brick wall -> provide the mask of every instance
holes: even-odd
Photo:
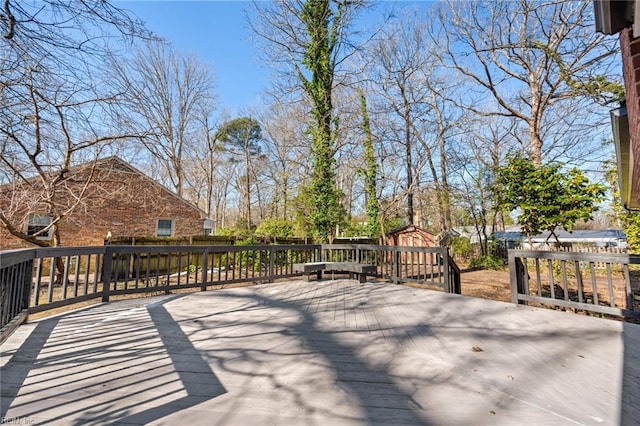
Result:
[[[627,106],[627,111],[629,122],[629,128],[631,140],[631,154],[633,165],[631,168],[633,174],[632,179],[632,197],[636,197],[639,204],[640,202],[640,159],[640,38],[633,38],[633,28],[628,28],[620,31],[620,44],[623,63],[623,68]]]
[[[63,246],[103,245],[107,232],[111,232],[112,237],[133,236],[139,237],[156,236],[157,219],[172,219],[174,223],[174,236],[178,237],[202,234],[203,223],[202,212],[149,178],[119,160],[104,163],[95,175],[87,189],[84,199],[60,225],[60,233]],[[0,226],[0,249],[7,249],[32,246],[12,236]],[[3,211],[13,210],[14,222],[26,227],[26,218],[29,212],[25,209],[10,209],[4,208]],[[77,181],[76,186],[83,185],[86,180],[88,171],[78,170],[70,181]],[[64,198],[66,194],[79,193],[80,188],[72,188],[73,183],[69,183],[61,189],[59,199]],[[5,201],[11,197],[3,196],[0,200]]]

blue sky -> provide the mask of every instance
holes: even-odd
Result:
[[[249,1],[221,1],[217,0],[201,1],[157,1],[137,0],[139,1],[118,1],[115,5],[132,12],[147,24],[147,28],[170,41],[180,52],[196,54],[202,62],[210,64],[216,76],[216,84],[215,91],[218,95],[218,106],[237,113],[244,108],[257,104],[260,93],[269,84],[269,71],[258,57],[258,53],[251,40],[252,34],[245,17],[245,10],[250,11],[254,5]]]

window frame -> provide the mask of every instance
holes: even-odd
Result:
[[[156,237],[173,237],[174,235],[175,223],[174,219],[160,218],[158,218],[156,224]],[[169,222],[170,226],[170,228],[160,226],[161,222]],[[160,234],[160,229],[165,230],[169,229],[169,233],[168,235],[162,234]]]
[[[45,234],[35,235],[37,233],[41,230],[51,225],[53,219],[49,214],[33,212],[28,215],[26,223],[26,228],[25,232],[27,236],[34,237],[39,240],[52,240],[52,228],[49,228]],[[39,220],[35,220],[36,217]],[[44,219],[46,219],[46,225]],[[37,228],[34,231],[33,228]]]

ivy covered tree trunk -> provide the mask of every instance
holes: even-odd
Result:
[[[376,237],[380,235],[381,231],[379,216],[379,208],[377,194],[377,181],[378,167],[375,156],[373,138],[367,108],[366,99],[362,91],[359,91],[363,121],[362,126],[364,134],[364,155],[365,167],[363,171],[366,200],[367,224],[367,232],[369,237]]]
[[[301,17],[306,26],[310,38],[304,56],[303,65],[311,72],[311,79],[306,78],[303,73],[299,72],[305,91],[312,101],[312,113],[314,121],[312,125],[313,149],[313,169],[311,187],[312,204],[314,209],[311,220],[315,237],[322,241],[332,241],[335,228],[344,218],[344,209],[340,202],[342,195],[335,183],[334,135],[332,129],[334,123],[332,99],[332,92],[335,67],[334,52],[337,43],[338,31],[341,26],[341,18],[343,3],[339,3],[335,12],[331,9],[329,0],[309,0],[304,4]]]

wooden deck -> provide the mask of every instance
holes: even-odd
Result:
[[[26,424],[97,425],[181,424],[198,425],[288,425],[415,424],[433,425],[572,424],[598,425],[637,424],[640,418],[640,326],[390,284],[360,284],[353,280],[307,282],[303,281],[113,302],[24,325],[1,347],[1,410],[5,423]]]

